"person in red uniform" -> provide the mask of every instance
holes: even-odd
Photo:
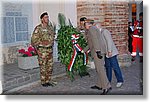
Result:
[[[131,56],[132,56],[132,61],[135,61],[135,58],[137,53],[137,49],[138,49],[140,58],[140,62],[143,62],[143,34],[142,29],[144,28],[140,25],[139,21],[135,21],[134,24],[133,40],[132,44],[133,48]]]

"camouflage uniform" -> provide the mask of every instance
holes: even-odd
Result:
[[[42,25],[41,23],[40,25],[36,26],[32,35],[31,39],[31,43],[35,48],[38,54],[38,59],[40,67],[41,80],[41,84],[43,84],[48,83],[51,79],[52,72],[53,58],[52,54],[53,52],[52,47],[54,43],[54,32],[52,26],[50,26],[48,25],[45,29]]]

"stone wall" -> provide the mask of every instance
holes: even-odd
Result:
[[[32,3],[24,3],[20,1],[16,2],[10,1],[4,1],[6,2],[2,2],[2,9],[3,13],[2,14],[2,23],[1,40],[2,40],[0,44],[0,50],[1,48],[0,54],[1,62],[0,60],[0,65],[13,63],[17,63],[17,56],[18,48],[22,46],[23,48],[24,44],[24,43],[29,42],[31,34],[32,34],[33,30],[32,17],[33,19],[32,10]]]
[[[97,22],[100,22],[103,27],[104,28],[108,29],[112,34],[112,37],[118,50],[120,55],[119,56],[118,58],[121,66],[129,66],[131,62],[130,59],[131,59],[128,50],[128,21],[129,11],[128,1],[121,1],[103,0],[88,0],[90,1],[84,0],[78,0],[77,3],[77,20],[78,22],[80,18],[84,16],[85,17],[92,19],[93,19]],[[78,23],[79,25],[79,22]]]
[[[0,65],[6,64],[17,63],[18,63],[18,50],[24,48],[22,49],[27,48],[27,44],[29,43],[26,44],[17,45],[11,46],[1,47],[2,50],[1,55],[2,53],[1,58],[2,58],[1,61]],[[53,50],[53,60],[54,62],[58,62],[57,46],[57,42],[55,40]]]
[[[17,63],[17,61],[18,49],[22,47],[22,48],[26,45],[18,45],[14,46],[10,46],[8,47],[9,46],[5,47],[1,47],[2,49],[2,56],[1,65],[6,64]]]

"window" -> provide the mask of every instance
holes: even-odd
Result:
[[[26,16],[22,16],[21,12],[6,12],[6,16],[2,18],[3,22],[2,33],[2,44],[16,43],[19,42],[28,41],[29,37],[28,32],[28,17]]]

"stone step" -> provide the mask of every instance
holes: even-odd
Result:
[[[3,68],[3,78],[2,82],[3,90],[4,92],[12,89],[18,87],[34,82],[40,80],[40,70],[39,66],[38,68],[29,69],[27,70],[21,69],[19,68],[17,63],[13,63],[15,64],[9,64],[2,66]],[[56,77],[60,75],[61,74],[66,73],[66,69],[65,65],[62,64],[58,62],[55,62],[53,66],[53,77]]]

